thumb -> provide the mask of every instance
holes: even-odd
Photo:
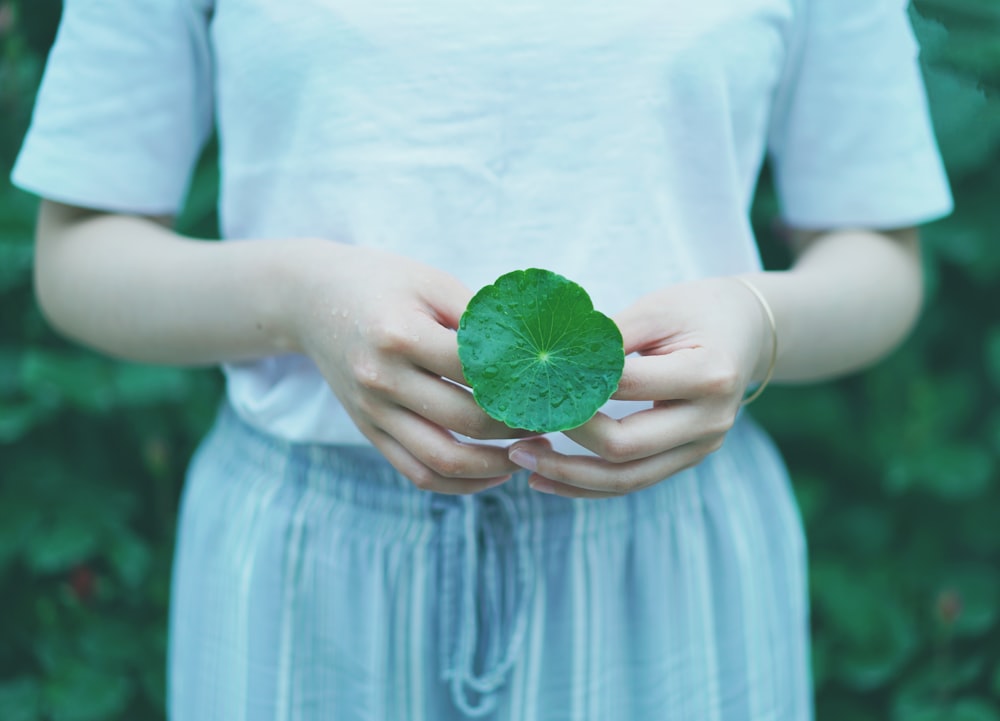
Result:
[[[706,381],[704,372],[705,354],[703,348],[684,348],[661,355],[633,356],[626,359],[624,371],[617,390],[612,397],[617,400],[640,401],[692,400],[704,394]]]
[[[626,355],[637,352],[656,344],[662,338],[662,319],[658,320],[656,314],[649,312],[645,304],[639,302],[630,306],[615,316],[614,320],[622,335]]]
[[[473,295],[467,286],[450,274],[443,272],[436,272],[427,277],[420,286],[420,294],[436,321],[450,329],[457,330],[460,319]]]

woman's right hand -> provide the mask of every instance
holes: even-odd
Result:
[[[518,467],[509,460],[505,448],[459,441],[449,431],[478,439],[516,438],[524,434],[486,416],[467,389],[458,356],[455,329],[472,293],[453,276],[410,259],[379,250],[326,241],[298,244],[299,256],[293,260],[291,328],[295,346],[313,360],[356,425],[393,466],[421,489],[453,494],[474,493],[503,482]]]

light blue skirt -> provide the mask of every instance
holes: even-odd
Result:
[[[445,496],[417,490],[370,448],[291,445],[250,428],[226,408],[193,460],[183,498],[174,575],[170,633],[169,700],[172,721],[445,721],[478,717],[506,721],[807,721],[812,718],[805,544],[787,473],[770,440],[744,413],[722,448],[699,465],[643,492],[608,500],[568,500],[531,491],[522,473],[503,486],[470,497]]]

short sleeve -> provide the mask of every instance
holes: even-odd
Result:
[[[213,124],[212,74],[208,9],[197,5],[201,0],[66,0],[56,40],[47,63],[32,120],[12,174],[14,185],[52,200],[103,210],[148,214],[174,214],[183,200],[190,174]]]
[[[800,16],[790,52],[790,63],[779,91],[769,133],[769,148],[776,185],[785,220],[792,226],[813,229],[854,226],[877,228],[906,227],[944,216],[952,209],[952,197],[934,136],[918,58],[919,49],[906,12],[906,0],[801,0]]]

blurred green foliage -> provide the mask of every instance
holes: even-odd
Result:
[[[1000,4],[995,0],[917,0],[912,17],[922,48],[933,116],[956,196],[955,214],[926,228],[927,312],[906,346],[872,371],[834,384],[769,390],[754,409],[787,454],[810,540],[818,721],[1000,721],[1000,292]],[[103,358],[58,338],[42,319],[30,293],[35,200],[3,184],[0,191],[0,717],[4,721],[92,721],[163,718],[165,627],[176,504],[186,460],[213,416],[222,387],[217,373],[130,365]],[[61,9],[58,0],[0,0],[0,171],[7,174],[27,125],[34,93]],[[183,231],[207,237],[214,235],[215,148],[208,148],[180,225]],[[753,215],[770,267],[788,262],[771,234],[776,206],[765,181]]]

